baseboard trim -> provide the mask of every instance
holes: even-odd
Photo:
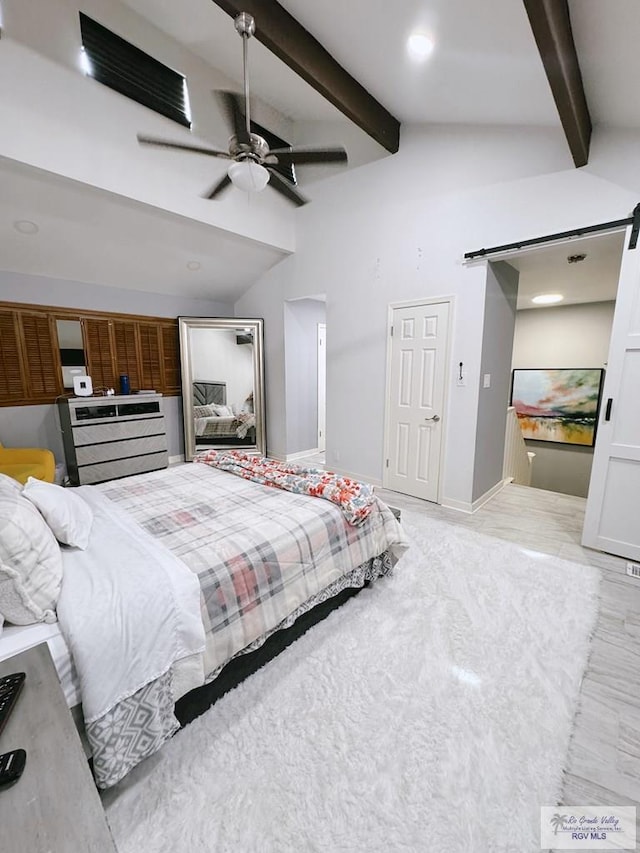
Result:
[[[453,499],[443,498],[441,504],[443,507],[466,513],[471,514],[472,510],[472,504],[469,502],[461,501]]]
[[[183,453],[178,455],[170,456],[168,458],[168,465],[171,466],[184,463],[185,461],[185,457]]]
[[[298,452],[291,454],[287,454],[285,461],[293,461],[312,455],[314,455],[320,452],[318,447],[307,450]]]
[[[501,479],[499,482],[472,503],[472,512],[474,512],[486,503],[504,488],[504,483]]]
[[[501,480],[481,496],[472,502],[461,501],[453,499],[443,498],[442,503],[443,507],[471,514],[475,512],[499,492],[505,486],[505,481]]]

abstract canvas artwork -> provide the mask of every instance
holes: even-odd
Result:
[[[533,440],[593,446],[597,422],[604,371],[600,369],[514,369],[512,382],[511,405],[515,407],[524,438]]]

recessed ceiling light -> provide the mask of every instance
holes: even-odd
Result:
[[[187,262],[186,267],[191,271],[195,271],[200,269],[201,267],[201,263],[197,261],[192,260],[192,261]]]
[[[563,301],[564,296],[560,294],[542,294],[532,298],[532,302],[536,304],[543,304],[545,305],[557,303]]]
[[[23,234],[32,235],[38,233],[39,227],[36,223],[28,220],[18,220],[13,223],[14,229]]]
[[[407,41],[407,49],[410,56],[417,61],[423,61],[430,55],[434,47],[433,39],[424,32],[414,32],[409,37]]]

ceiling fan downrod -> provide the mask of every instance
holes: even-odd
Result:
[[[255,32],[255,21],[252,15],[246,12],[241,12],[235,19],[235,29],[242,38],[243,48],[243,69],[244,89],[245,111],[246,130],[248,135],[251,136],[250,119],[249,90],[248,65],[248,40]]]

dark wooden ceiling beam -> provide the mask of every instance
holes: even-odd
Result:
[[[328,53],[324,47],[275,0],[212,0],[222,9],[234,18],[242,11],[254,15],[256,27],[255,36],[272,52],[370,136],[391,153],[397,152],[399,145],[399,134],[400,122],[392,115]]]
[[[568,0],[523,0],[563,127],[576,167],[585,166],[588,160],[592,127],[570,21]]]

